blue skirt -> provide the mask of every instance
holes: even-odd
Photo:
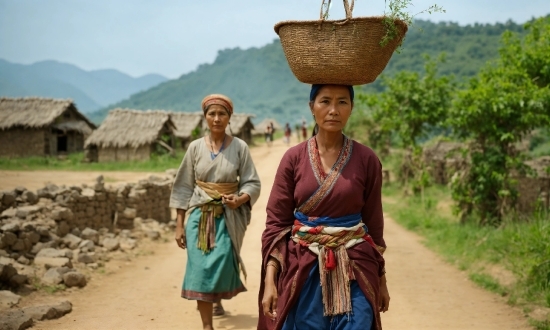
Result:
[[[290,311],[281,330],[306,330],[310,329],[319,330],[370,330],[373,322],[373,310],[371,305],[361,290],[356,281],[350,281],[350,288],[352,308],[352,312],[350,315],[344,314],[332,316],[323,316],[324,310],[322,299],[322,291],[320,283],[319,265],[315,264],[310,272],[309,276],[302,289],[298,300],[294,306]]]

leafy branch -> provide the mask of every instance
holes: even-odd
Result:
[[[389,12],[385,12],[384,15],[383,23],[386,29],[386,33],[380,43],[382,47],[386,46],[389,42],[399,36],[400,31],[398,29],[395,23],[396,19],[405,22],[408,26],[412,26],[414,17],[420,14],[427,13],[431,14],[434,13],[445,13],[446,11],[440,5],[435,4],[426,9],[414,14],[407,11],[407,8],[412,5],[412,0],[389,0],[389,5],[387,0],[384,1],[389,9]]]

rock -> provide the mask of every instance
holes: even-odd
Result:
[[[137,213],[136,209],[132,208],[126,208],[123,212],[123,217],[128,219],[132,219],[136,218],[137,214]]]
[[[147,231],[147,235],[150,239],[155,240],[156,240],[160,238],[160,234],[159,232],[155,230],[150,230],[152,231]]]
[[[98,263],[90,263],[85,265],[87,266],[87,267],[91,269],[98,269],[99,265]]]
[[[95,195],[95,190],[93,189],[87,188],[83,188],[85,189],[82,189],[81,195],[83,196],[90,197],[94,197]]]
[[[11,207],[2,212],[0,216],[0,219],[11,218],[15,217],[18,209]]]
[[[12,222],[5,224],[1,227],[0,226],[0,230],[4,232],[4,233],[9,232],[10,232],[14,233],[19,231],[20,230],[20,226],[18,221],[12,221]]]
[[[25,243],[23,239],[17,239],[15,243],[11,246],[11,249],[14,251],[21,251],[25,250]]]
[[[58,258],[67,258],[72,259],[73,254],[71,250],[67,249],[43,248],[36,256],[37,257]]]
[[[56,234],[61,237],[63,237],[67,235],[69,233],[70,229],[70,228],[66,221],[60,221],[58,224]]]
[[[133,249],[137,246],[137,242],[135,239],[127,238],[120,241],[120,248],[125,251],[128,251]]]
[[[0,314],[0,329],[5,330],[22,330],[27,328],[32,327],[33,323],[32,317],[28,315],[22,310],[10,310]]]
[[[60,258],[40,257],[36,257],[34,260],[34,264],[39,266],[43,266],[47,269],[54,267],[64,267],[73,268],[73,266],[69,258]]]
[[[71,234],[75,236],[79,237],[81,236],[81,232],[79,228],[76,227],[72,229]]]
[[[6,290],[2,290],[1,292],[0,290],[0,306],[5,307],[11,307],[18,304],[20,302],[21,298],[20,296],[15,294],[10,291]]]
[[[57,195],[49,191],[48,190],[47,188],[37,189],[37,197],[40,199],[44,198],[45,199],[52,199]]]
[[[14,190],[17,195],[21,195],[23,192],[27,190],[25,187],[21,186],[17,186]]]
[[[0,249],[0,257],[9,257],[9,255],[7,251],[3,249]],[[1,241],[1,237],[0,239]]]
[[[4,282],[8,282],[13,276],[17,275],[17,270],[10,264],[0,264],[0,283]]]
[[[28,282],[28,278],[26,275],[22,274],[16,274],[10,278],[9,282],[12,288],[16,288],[25,284]]]
[[[38,196],[34,193],[31,191],[27,190],[23,192],[21,196],[23,200],[24,201],[29,203],[33,205],[37,203],[38,201]]]
[[[22,206],[17,208],[16,217],[23,219],[24,219],[29,215],[31,215],[37,213],[41,211],[42,207],[38,205],[32,205],[28,206]]]
[[[13,192],[3,192],[1,203],[2,204],[9,207],[10,206],[11,206],[15,203],[16,199],[16,194]]]
[[[42,282],[49,285],[55,285],[59,284],[63,282],[63,275],[71,270],[70,268],[66,267],[55,267],[48,269],[42,278]]]
[[[164,171],[166,172],[165,173],[170,176],[173,177],[175,177],[177,174],[178,170],[176,169],[168,169]]]
[[[79,244],[79,248],[83,253],[85,249],[87,251],[94,251],[95,249],[95,244],[90,240],[81,240],[83,241]]]
[[[87,283],[86,277],[82,274],[78,272],[74,271],[75,272],[69,272],[64,274],[63,277],[63,283],[68,287],[84,287]]]
[[[30,263],[31,263],[29,259],[24,256],[20,256],[17,260],[18,263],[25,265],[30,265]]]
[[[59,318],[72,311],[72,304],[68,301],[64,301],[57,304],[38,306],[28,307],[23,309],[24,313],[29,316],[35,321],[48,320],[55,319]]]
[[[94,257],[91,255],[87,253],[80,253],[78,257],[78,262],[86,264],[94,263],[96,261]]]
[[[110,238],[106,237],[108,238],[103,239],[102,244],[104,248],[108,251],[114,251],[118,249],[120,245],[119,240],[116,238]]]
[[[79,245],[82,240],[81,238],[72,234],[67,234],[62,238],[62,242],[71,249],[77,249]]]
[[[99,240],[99,235],[98,231],[92,229],[87,227],[81,233],[80,237],[85,240],[89,240],[93,242],[94,244],[98,244]]]
[[[2,237],[2,243],[6,246],[12,246],[17,240],[17,235],[16,235],[12,232],[4,232],[3,236]]]

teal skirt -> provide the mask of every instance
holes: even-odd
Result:
[[[198,300],[210,302],[214,302],[222,299],[229,299],[246,290],[239,276],[239,267],[233,251],[231,240],[225,224],[225,220],[223,215],[219,218],[215,220],[216,234],[215,239],[215,246],[210,252],[205,253],[197,247],[198,237],[198,230],[201,213],[199,208],[193,210],[189,217],[185,228],[187,241],[187,264],[182,289],[182,297],[191,300]]]

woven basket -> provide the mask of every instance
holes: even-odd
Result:
[[[400,20],[394,20],[398,35],[382,47],[380,43],[386,34],[386,28],[383,22],[384,17],[362,17],[352,18],[353,2],[351,7],[343,0],[346,11],[346,20],[326,20],[322,19],[313,21],[283,21],[275,25],[274,30],[280,37],[283,49],[291,70],[299,81],[309,84],[326,84],[361,85],[373,82],[384,69],[389,61],[395,49],[399,46],[407,31],[407,24]]]

